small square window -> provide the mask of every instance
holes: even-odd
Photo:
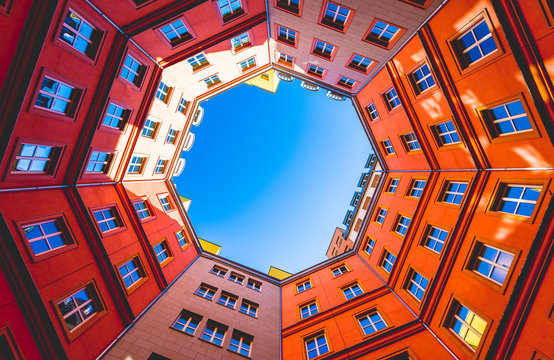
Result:
[[[319,311],[316,301],[313,301],[299,307],[301,320],[302,319],[304,319],[314,315],[318,313]]]
[[[62,248],[68,245],[74,244],[74,241],[70,235],[66,223],[61,216],[57,218],[43,221],[22,226],[23,233],[29,245],[31,250],[35,256],[44,255]]]
[[[422,194],[426,184],[426,180],[413,179],[411,182],[409,190],[407,196],[415,198],[420,198]]]
[[[379,117],[379,115],[374,104],[372,103],[370,103],[370,104],[366,106],[366,110],[371,120],[377,120]]]
[[[320,24],[321,24],[341,32],[346,32],[348,26],[351,20],[353,13],[353,11],[345,7],[332,2],[328,1],[325,5],[322,16],[320,20]]]
[[[349,269],[345,266],[347,265],[343,265],[336,267],[332,269],[331,268],[331,273],[332,271],[334,277],[337,277],[344,274],[345,273],[349,272]]]
[[[367,243],[364,249],[364,251],[368,254],[366,255],[371,255],[371,254],[373,250],[375,245],[375,241],[374,240],[370,238]]]
[[[249,288],[256,291],[260,292],[261,290],[262,283],[259,282],[252,279],[248,279],[247,286]]]
[[[35,107],[54,113],[66,116],[73,117],[82,93],[82,90],[49,76],[44,76],[41,84],[38,93],[35,103]]]
[[[413,297],[419,301],[423,299],[424,294],[429,283],[429,280],[414,270],[410,269],[408,277],[406,283],[404,287]]]
[[[481,110],[481,112],[492,138],[495,138],[524,133],[535,131],[522,103],[520,99],[508,102],[487,109]]]
[[[193,38],[193,36],[187,27],[183,19],[177,19],[161,27],[160,30],[169,43],[173,46],[181,44]]]
[[[291,67],[293,67],[295,62],[295,58],[286,54],[280,53],[277,61],[282,64]]]
[[[388,140],[381,141],[381,145],[386,155],[395,155],[395,152],[393,147],[391,141],[387,139]]]
[[[385,219],[387,213],[387,209],[379,208],[378,208],[375,219],[375,222],[382,225]]]
[[[365,314],[357,317],[356,318],[362,330],[365,335],[369,335],[383,329],[387,327],[387,324],[377,310],[373,310]]]
[[[245,72],[252,68],[256,67],[256,64],[255,57],[251,57],[251,58],[245,60],[239,63],[240,68],[242,72]]]
[[[389,49],[398,41],[405,30],[399,27],[381,20],[375,19],[365,36],[363,40],[384,48]]]
[[[420,144],[419,143],[416,137],[415,133],[411,132],[410,133],[404,134],[400,136],[401,139],[404,145],[405,149],[408,153],[417,151],[421,150]]]
[[[228,327],[210,320],[208,320],[206,327],[200,338],[206,341],[214,344],[218,346],[222,346]]]
[[[425,63],[416,69],[416,70],[409,74],[409,78],[412,86],[417,96],[432,87],[436,85],[434,78],[427,63]]]
[[[542,186],[530,185],[508,184],[501,183],[497,192],[495,202],[491,210],[497,212],[519,216],[527,218],[531,217],[533,213],[542,190]]]
[[[344,219],[343,220],[343,224],[348,227],[351,223],[354,216],[354,212],[352,210],[348,210],[346,214]]]
[[[188,107],[189,103],[186,99],[182,98],[181,98],[179,102],[179,104],[177,110],[180,113],[184,115],[186,114],[186,111]]]
[[[55,170],[61,154],[61,147],[56,147],[52,146],[28,143],[19,143],[12,168],[12,173],[19,174],[53,174]]]
[[[358,84],[358,82],[345,76],[340,76],[339,81],[338,79],[337,85],[338,85],[342,86],[351,90]]]
[[[213,75],[203,80],[207,86],[209,88],[220,83],[221,83],[221,81],[218,75],[216,74]]]
[[[311,282],[310,280],[306,280],[306,281],[296,284],[296,287],[297,293],[300,293],[305,291],[311,288],[312,287]]]
[[[181,230],[175,233],[175,234],[179,244],[182,249],[186,247],[189,243],[185,235],[185,234],[184,230]]]
[[[253,336],[243,333],[237,330],[234,330],[230,343],[229,348],[230,351],[237,353],[246,357],[250,357],[252,348]]]
[[[391,88],[391,89],[387,91],[383,94],[383,98],[386,104],[389,111],[401,106],[401,103],[396,91],[395,88]]]
[[[482,19],[473,26],[451,42],[452,47],[463,70],[464,69],[499,50],[489,27],[485,19]]]
[[[163,210],[167,212],[175,209],[172,203],[169,199],[169,195],[164,195],[166,196],[160,196],[159,199],[160,203],[162,206]]]
[[[390,178],[389,181],[386,192],[392,194],[394,194],[395,193],[400,180],[399,178]]]
[[[292,13],[296,15],[300,15],[301,10],[302,6],[302,0],[276,0],[275,5],[276,8]]]
[[[451,330],[462,342],[470,347],[474,351],[478,348],[483,334],[487,326],[487,322],[468,308],[457,301],[453,301],[445,326]]]
[[[129,290],[136,287],[140,284],[142,279],[145,279],[146,275],[139,260],[138,255],[130,260],[118,266],[119,273],[124,284],[127,289]]]
[[[358,206],[359,203],[361,198],[362,194],[361,192],[355,192],[351,201],[350,205],[354,207]]]
[[[363,73],[366,74],[368,73],[370,68],[374,65],[374,61],[366,57],[357,54],[353,54],[353,55],[349,62],[347,66],[350,68]]]
[[[312,46],[312,50],[311,53],[318,56],[322,57],[328,60],[332,60],[337,49],[336,46],[330,44],[322,41],[320,40],[314,39],[314,42]]]
[[[162,174],[164,173],[169,162],[169,160],[165,159],[159,159],[154,170],[154,173],[157,174]]]
[[[127,172],[130,174],[141,174],[146,163],[147,157],[138,155],[133,155],[128,168]]]
[[[120,73],[120,77],[126,80],[132,84],[138,87],[141,83],[146,70],[146,66],[141,63],[131,55],[127,55],[124,62]]]
[[[346,299],[347,300],[351,299],[360,295],[364,293],[363,289],[360,287],[358,283],[355,283],[341,289]]]
[[[232,48],[235,53],[239,51],[252,45],[249,34],[248,32],[245,32],[231,39]]]
[[[233,272],[231,272],[228,279],[231,281],[240,285],[242,285],[244,281],[244,276],[238,274]]]
[[[211,273],[218,276],[223,277],[225,277],[227,270],[217,266],[213,266],[209,273]]]
[[[113,157],[112,153],[103,152],[99,151],[92,151],[89,157],[89,160],[86,167],[85,172],[88,174],[107,174]]]
[[[445,146],[457,144],[461,142],[459,135],[454,124],[451,120],[447,120],[449,121],[442,122],[432,126],[431,129],[434,136],[440,147]]]
[[[316,77],[323,79],[324,76],[326,72],[326,69],[322,68],[312,64],[308,64],[307,73]]]
[[[225,292],[222,292],[217,302],[218,304],[234,309],[238,300],[238,297],[229,293]]]
[[[194,72],[195,72],[209,65],[210,65],[205,55],[201,53],[200,53],[188,59],[187,60],[193,71]]]
[[[152,217],[152,212],[146,200],[138,200],[140,201],[135,201],[133,204],[136,211],[141,221],[148,219]]]
[[[217,0],[217,5],[221,16],[224,23],[226,23],[246,13],[245,12],[241,0]]]
[[[91,283],[73,293],[61,300],[56,300],[56,309],[61,318],[64,328],[69,334],[78,332],[86,327],[87,321],[90,325],[91,320],[97,315],[105,311],[105,309],[100,298],[98,291],[92,282]]]
[[[399,216],[396,223],[394,227],[394,232],[402,236],[405,236],[411,222],[411,218],[402,215],[400,216]]]
[[[330,351],[330,349],[324,332],[320,332],[316,334],[304,339],[305,353],[306,351],[307,359],[309,360],[313,359]]]
[[[483,277],[501,286],[503,285],[510,270],[510,268],[514,258],[514,254],[508,252],[484,243],[478,242],[473,252],[469,267],[473,271]]]
[[[428,225],[424,238],[423,242],[423,246],[432,251],[439,254],[441,253],[444,246],[449,233],[448,231],[432,225]]]
[[[166,143],[175,145],[178,136],[180,132],[177,130],[173,128],[170,128],[168,132],[168,134],[166,138]]]
[[[162,80],[159,85],[158,89],[155,95],[156,98],[166,104],[169,102],[170,96],[172,92],[173,88],[171,87]]]
[[[259,306],[258,304],[243,299],[239,312],[240,312],[249,316],[253,317],[257,317],[257,314]]]
[[[381,260],[380,265],[387,273],[391,272],[395,262],[396,258],[397,257],[385,249],[383,252],[383,256]]]
[[[88,21],[71,9],[68,9],[64,21],[59,37],[59,39],[70,46],[74,49],[91,59],[95,58],[99,48],[100,43],[102,39],[103,33],[97,29]]]
[[[199,287],[195,292],[195,296],[196,295],[200,296],[208,300],[213,300],[214,297],[217,291],[217,288],[215,288],[206,284],[202,283]]]
[[[460,205],[464,197],[465,192],[467,188],[468,184],[467,182],[463,182],[447,181],[443,187],[441,193],[440,202],[456,205]]]
[[[171,327],[174,329],[181,331],[189,335],[193,336],[199,324],[203,317],[190,311],[183,310],[180,315]]]
[[[291,29],[278,25],[277,26],[277,41],[284,43],[291,46],[296,47],[298,38],[297,36],[297,32]]]
[[[123,225],[120,218],[118,213],[115,207],[111,207],[92,211],[99,228],[102,233],[106,233],[112,230],[114,230],[122,227]]]
[[[130,110],[126,109],[125,108],[114,103],[110,102],[106,110],[103,120],[103,126],[109,127],[114,129],[123,130],[125,126],[128,121],[130,113]]]
[[[168,244],[166,240],[164,240],[152,246],[157,259],[160,265],[164,264],[173,259],[173,256],[171,252]]]
[[[141,136],[146,137],[152,139],[154,139],[157,133],[158,127],[159,129],[160,122],[155,121],[151,119],[147,119],[145,122],[143,127],[141,131]]]

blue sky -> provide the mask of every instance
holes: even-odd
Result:
[[[292,83],[281,82],[275,95],[244,83],[201,104],[206,111],[201,125],[191,128],[196,137],[193,148],[182,155],[186,160],[186,166],[180,177],[174,179],[179,194],[193,200],[188,214],[199,237],[223,246],[220,255],[266,273],[271,265],[293,273],[326,259],[325,254],[335,228],[340,226],[368,156],[372,151],[367,137],[350,101],[337,102],[326,97],[324,89],[314,93],[301,88],[299,80]]]

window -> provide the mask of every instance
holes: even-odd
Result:
[[[248,279],[247,286],[249,288],[256,291],[260,292],[262,284],[261,283],[251,279]]]
[[[122,224],[120,219],[114,206],[109,208],[93,211],[94,217],[102,233],[105,233],[112,230],[122,227]]]
[[[420,198],[424,189],[426,182],[426,180],[421,180],[416,179],[412,180],[410,188],[408,194],[409,197]]]
[[[12,170],[14,173],[27,174],[53,174],[61,151],[61,148],[51,146],[25,143],[21,143],[18,145],[19,149],[16,155]]]
[[[360,199],[362,195],[361,192],[355,192],[351,201],[350,205],[354,207],[356,207],[359,203]]]
[[[435,137],[439,146],[443,146],[460,143],[460,138],[452,121],[448,121],[444,122],[434,125],[431,127],[433,134]]]
[[[413,88],[416,94],[418,95],[422,93],[435,85],[435,81],[429,67],[427,63],[425,63],[410,74],[409,73],[409,78],[411,82]]]
[[[493,138],[521,133],[529,132],[533,131],[533,127],[526,112],[522,102],[519,100],[501,104],[482,111],[481,113]]]
[[[348,62],[348,67],[361,72],[366,73],[367,73],[369,69],[372,65],[373,64],[373,60],[357,54],[354,54],[349,63]]]
[[[105,174],[107,173],[113,156],[113,154],[104,152],[96,151],[92,151],[87,164],[85,171],[86,173]]]
[[[385,219],[387,212],[387,210],[382,208],[379,208],[377,212],[377,214],[375,218],[375,222],[382,225]]]
[[[45,76],[43,79],[35,102],[35,106],[41,109],[45,110],[66,116],[73,116],[79,98],[82,91],[59,80]]]
[[[326,338],[325,333],[321,332],[305,339],[304,342],[306,352],[308,360],[315,358],[330,351]]]
[[[254,303],[247,300],[243,300],[240,308],[239,311],[240,312],[247,315],[254,317],[256,317],[259,306],[259,305]]]
[[[393,147],[391,141],[387,139],[388,140],[381,141],[381,144],[386,155],[395,155],[395,152]]]
[[[155,95],[155,97],[164,103],[168,104],[170,96],[170,95],[173,89],[173,88],[168,85],[164,82],[162,81],[161,80],[157,91]]]
[[[183,332],[189,335],[194,335],[195,332],[202,318],[200,315],[193,313],[189,311],[183,310],[180,315],[171,327],[175,329]]]
[[[347,265],[341,265],[341,266],[334,268],[330,271],[332,272],[334,277],[336,277],[348,272],[350,270],[345,266]]]
[[[493,53],[498,49],[488,25],[485,19],[481,19],[477,24],[473,25],[470,29],[454,40],[451,44],[463,70],[476,62],[488,56]]]
[[[160,196],[159,199],[162,206],[163,210],[167,212],[168,211],[173,210],[174,208],[170,200],[168,195],[164,195],[166,196]]]
[[[383,257],[380,266],[388,273],[390,273],[393,267],[394,263],[396,259],[396,256],[386,250],[384,250]]]
[[[409,227],[411,220],[412,219],[402,215],[400,216],[399,216],[396,224],[394,228],[394,231],[399,234],[403,236],[405,236]]]
[[[375,241],[373,239],[369,239],[364,250],[368,255],[372,255],[371,254],[375,245]]]
[[[121,130],[123,130],[127,122],[129,117],[130,111],[122,107],[110,102],[103,119],[103,125],[110,128]]]
[[[297,32],[293,30],[286,28],[282,26],[278,25],[277,28],[277,41],[279,41],[294,47],[296,47],[297,36]]]
[[[277,0],[275,6],[277,8],[285,11],[290,12],[296,15],[300,15],[301,4],[300,3],[301,0]]]
[[[248,32],[239,35],[231,39],[232,46],[234,51],[236,52],[242,49],[251,45],[250,37],[249,36]]]
[[[242,72],[244,72],[256,66],[256,62],[254,57],[252,57],[250,58],[245,60],[241,62],[240,62],[239,66],[240,66]]]
[[[278,62],[287,66],[293,67],[291,66],[293,66],[295,62],[295,58],[291,56],[281,53],[279,53],[279,55]]]
[[[348,227],[353,219],[354,213],[352,210],[348,210],[343,221],[343,224]]]
[[[367,182],[369,178],[369,174],[366,173],[362,173],[361,177],[358,183],[358,187],[363,188],[364,188],[367,183]]]
[[[466,191],[468,183],[464,182],[447,181],[444,186],[442,191],[442,195],[440,199],[441,202],[447,203],[455,205],[460,205],[463,199],[465,191]]]
[[[142,78],[144,74],[146,67],[137,60],[130,55],[127,55],[125,61],[123,65],[120,73],[120,77],[126,80],[134,85],[138,87],[142,81]]]
[[[210,271],[210,273],[221,277],[225,277],[227,270],[217,266],[214,266]]]
[[[312,54],[314,54],[325,58],[329,60],[333,57],[336,47],[333,45],[324,42],[319,40],[314,40],[312,51]]]
[[[412,152],[416,151],[421,150],[421,148],[414,133],[412,132],[407,134],[401,135],[401,138],[403,142],[405,148],[407,152]]]
[[[147,159],[146,157],[137,155],[133,155],[127,171],[130,174],[141,174]]]
[[[376,19],[370,27],[364,38],[364,40],[378,46],[383,47],[388,49],[392,47],[396,41],[400,38],[401,33],[403,33],[402,29],[398,27],[381,20]]]
[[[146,119],[145,123],[141,132],[141,136],[143,136],[149,138],[154,139],[158,128],[160,123],[156,121],[150,119]]]
[[[499,285],[503,285],[509,271],[514,255],[510,253],[489,245],[478,242],[474,252],[472,262],[470,265],[470,269],[482,276],[490,280]]]
[[[166,143],[173,144],[177,143],[176,142],[177,136],[179,135],[179,131],[175,129],[171,128],[170,128],[168,132],[168,134],[166,138]]]
[[[139,284],[140,280],[144,278],[145,274],[143,269],[137,256],[128,261],[122,265],[118,266],[119,273],[126,288],[128,289],[132,287]]]
[[[391,178],[389,181],[389,183],[386,192],[389,193],[393,194],[395,193],[400,180],[401,179],[395,178]]]
[[[70,236],[65,223],[61,217],[54,219],[22,226],[23,232],[27,240],[34,255],[40,255],[62,248],[67,245],[74,243]]]
[[[242,285],[244,281],[244,277],[236,273],[232,272],[231,273],[229,277],[229,280],[236,283],[240,285]]]
[[[63,319],[64,328],[70,333],[78,328],[91,319],[94,315],[104,311],[104,309],[96,288],[91,282],[90,284],[78,290],[57,303],[57,308]]]
[[[499,188],[498,195],[496,202],[492,209],[494,211],[526,217],[531,217],[533,211],[541,193],[542,187],[530,185],[506,184],[502,184]]]
[[[348,25],[350,21],[351,10],[345,7],[339,5],[332,2],[327,2],[320,22],[322,24],[342,32],[345,32]]]
[[[210,320],[209,320],[203,333],[200,338],[216,345],[221,346],[223,342],[227,329],[227,327]]]
[[[234,19],[245,13],[240,0],[218,0],[217,5],[224,23],[225,23]]]
[[[213,75],[203,80],[207,86],[209,88],[221,82],[221,81],[218,75],[216,74]]]
[[[4,327],[0,332],[0,352],[5,360],[22,360],[20,352],[16,345],[9,327]],[[2,7],[7,5],[5,1],[0,1],[0,11],[4,12],[3,11]]]
[[[185,115],[189,103],[186,99],[182,98],[181,98],[178,105],[177,110],[180,113],[184,115]]]
[[[250,358],[251,350],[252,343],[253,341],[253,336],[245,334],[234,329],[229,348],[229,350]]]
[[[218,304],[234,309],[238,299],[239,298],[234,295],[224,292],[223,291],[217,302]]]
[[[340,76],[339,81],[338,79],[337,85],[339,85],[345,87],[349,89],[353,89],[357,83],[358,82],[354,80],[344,76]]]
[[[150,218],[152,215],[152,213],[145,199],[140,201],[137,201],[133,203],[135,209],[140,219],[143,220]]]
[[[199,288],[195,291],[195,295],[197,295],[209,300],[213,300],[214,297],[217,290],[217,289],[203,283],[202,283]]]
[[[359,285],[360,284],[355,283],[341,289],[344,295],[347,300],[351,299],[360,295],[364,292]]]
[[[487,322],[472,311],[460,303],[453,301],[448,321],[446,326],[463,342],[474,350],[476,350],[479,345],[482,336],[487,325]]]
[[[296,284],[296,287],[297,293],[300,293],[309,289],[312,287],[311,282],[310,280],[306,280],[306,281]]]
[[[90,58],[94,59],[97,53],[102,37],[102,32],[97,30],[96,28],[72,10],[68,9],[59,37],[60,41],[61,40],[76,50]]]
[[[182,19],[178,19],[165,25],[160,28],[160,30],[168,41],[173,46],[180,44],[189,40],[193,38],[192,34],[190,32]]]
[[[384,93],[383,97],[389,111],[401,105],[401,103],[399,99],[396,91],[395,88],[391,88],[391,89]]]
[[[319,312],[318,307],[316,301],[313,301],[309,303],[302,306],[300,306],[300,315],[301,319],[304,319],[311,316],[316,314]]]
[[[201,53],[187,59],[187,61],[192,68],[193,72],[199,70],[204,67],[209,65],[209,63],[205,55]]]
[[[314,76],[321,78],[323,78],[326,72],[326,70],[322,68],[312,64],[308,64],[308,68],[307,73]]]
[[[183,230],[181,230],[175,233],[175,234],[179,244],[181,248],[184,248],[187,244],[188,246],[188,242],[185,236],[185,234]]]
[[[387,327],[387,325],[377,310],[373,310],[368,313],[357,317],[358,322],[363,331],[365,335],[369,335],[373,333],[383,329]]]
[[[448,236],[448,231],[437,227],[429,225],[426,234],[423,244],[424,246],[434,252],[440,254],[444,246],[446,239]]]
[[[429,282],[429,280],[414,270],[410,269],[407,281],[405,285],[405,289],[419,301],[421,301],[425,292],[427,286]]]
[[[170,160],[164,159],[159,159],[157,163],[155,168],[154,173],[159,174],[163,174],[169,161]]]
[[[373,103],[371,103],[365,107],[371,120],[375,120],[379,118],[379,116],[375,106]]]
[[[172,255],[166,240],[164,240],[153,246],[153,250],[160,265],[172,258]]]

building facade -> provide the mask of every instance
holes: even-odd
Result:
[[[550,0],[408,1],[255,0],[117,1],[75,0],[65,1],[0,1],[0,18],[3,26],[0,113],[0,348],[2,357],[10,359],[86,359],[99,357],[159,359],[188,357],[277,359],[554,359],[552,290],[554,138],[554,87],[552,83],[554,47],[554,6]],[[375,152],[373,179],[366,181],[355,212],[342,239],[353,242],[348,251],[280,280],[203,251],[171,178],[184,169],[182,154],[195,140],[191,128],[201,122],[200,102],[273,69],[279,78],[303,80],[307,89],[326,88],[338,99],[351,98]]]

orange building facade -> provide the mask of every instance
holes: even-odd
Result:
[[[193,270],[208,260],[268,282],[272,296],[239,294],[261,306],[280,310],[281,359],[554,359],[552,285],[554,120],[554,6],[550,0],[396,1],[428,15],[419,24],[410,23],[411,36],[403,31],[388,51],[348,90],[334,80],[313,82],[351,99],[375,151],[380,172],[372,172],[371,193],[353,227],[352,250],[327,254],[332,258],[280,281],[216,256],[204,254],[171,178],[182,171],[181,151],[192,146],[191,126],[198,125],[199,103],[272,68],[289,77],[314,78],[278,63],[287,44],[275,46],[276,29],[302,17],[283,13],[278,25],[270,15],[290,8],[325,23],[325,11],[342,6],[351,10],[350,17],[362,14],[363,1],[256,0],[184,1],[0,1],[4,39],[0,45],[2,93],[0,106],[0,351],[7,359],[95,359],[107,349],[127,357],[120,345],[130,336],[149,337],[128,331],[145,319],[155,319],[151,310],[167,302],[177,307],[170,314],[185,311],[171,299],[187,275],[201,282],[204,270]],[[253,319],[248,339],[256,350],[256,332],[264,329]],[[208,316],[212,304],[202,299],[193,311]],[[330,73],[340,76],[346,64],[328,63]],[[241,314],[225,326],[240,330]],[[364,55],[370,56],[371,42],[364,41]],[[201,342],[197,354],[215,345]],[[219,279],[221,289],[237,285]],[[272,312],[271,325],[277,329],[277,317]],[[273,344],[270,357],[278,356]]]

